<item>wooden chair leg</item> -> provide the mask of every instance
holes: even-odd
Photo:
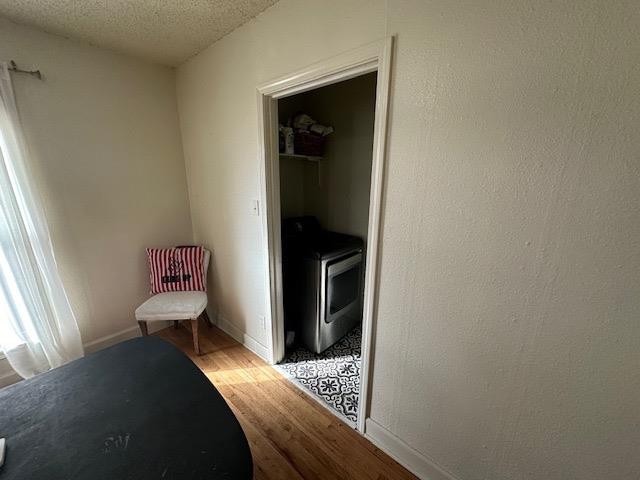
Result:
[[[180,324],[180,321],[176,320],[173,321],[174,329],[178,329]]]
[[[208,327],[211,328],[213,327],[213,324],[206,310],[207,309],[205,309],[202,314],[202,315],[204,318]]]
[[[200,356],[200,351],[198,337],[198,318],[194,318],[196,319],[191,319],[191,326],[193,338],[194,348],[196,354]]]
[[[142,334],[144,336],[148,336],[148,331],[147,322],[145,321],[138,321],[139,326]]]

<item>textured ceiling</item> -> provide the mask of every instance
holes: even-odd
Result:
[[[95,45],[130,54],[167,65],[178,65],[277,2],[276,0],[0,0],[0,15],[19,23],[33,26],[51,33],[86,41]]]

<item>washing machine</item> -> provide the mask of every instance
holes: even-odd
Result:
[[[328,348],[361,322],[362,314],[364,259],[364,242],[359,237],[323,230],[316,218],[307,216],[284,219],[282,227],[282,244],[285,332],[295,332],[295,337],[310,351],[319,354]]]

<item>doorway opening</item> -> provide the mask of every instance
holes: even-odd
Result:
[[[371,177],[377,74],[373,72],[278,100],[280,201],[285,349],[284,359],[276,366],[282,373],[314,395],[355,426],[358,417],[361,367],[362,320]]]
[[[385,145],[392,38],[344,54],[258,88],[259,118],[262,136],[260,143],[265,168],[261,172],[264,211],[263,222],[267,254],[268,315],[267,324],[271,326],[270,358],[272,363],[292,381],[349,424],[364,433],[368,410],[370,370],[376,294],[385,151]]]

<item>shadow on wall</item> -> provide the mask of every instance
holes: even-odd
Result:
[[[281,199],[282,217],[309,215],[316,216],[324,228],[357,236],[366,240],[367,236],[373,143],[373,133],[377,74],[375,72],[283,99],[278,102],[279,122],[284,124],[292,117],[301,112],[307,113],[322,125],[332,125],[336,131],[327,137],[323,159],[318,163],[311,163],[298,159],[285,159],[281,161]]]

